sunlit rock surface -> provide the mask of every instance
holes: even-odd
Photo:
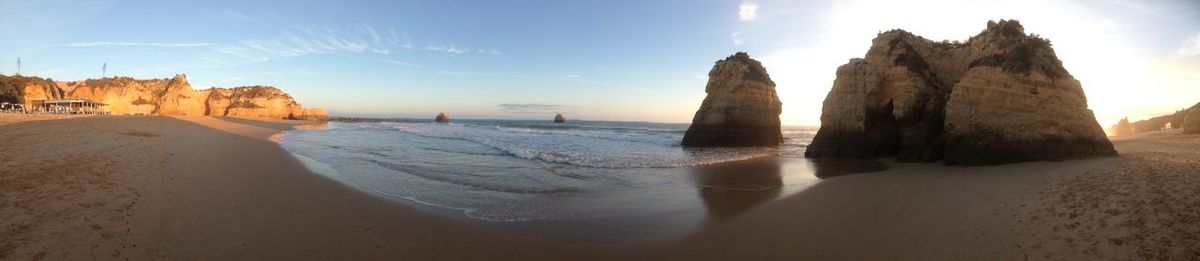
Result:
[[[705,147],[720,146],[766,146],[777,145],[782,142],[779,116],[783,105],[777,96],[774,83],[761,63],[751,58],[745,52],[740,52],[723,60],[717,61],[709,74],[709,79],[705,91],[707,95],[695,115],[693,120],[682,141],[683,146]]]

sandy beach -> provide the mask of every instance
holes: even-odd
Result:
[[[441,259],[519,259],[523,260],[614,259],[792,260],[803,259],[900,260],[1141,259],[1200,259],[1200,217],[1195,210],[1200,204],[1200,136],[1167,136],[1115,141],[1120,157],[1058,162],[1034,162],[985,167],[949,167],[936,164],[903,164],[887,161],[887,171],[842,176],[822,180],[790,196],[762,203],[712,221],[690,235],[677,240],[610,245],[586,245],[549,241],[496,231],[464,220],[427,213],[409,205],[384,200],[312,173],[269,138],[306,122],[213,117],[105,116],[33,121],[25,115],[0,114],[0,213],[0,259],[66,260],[89,259],[271,259],[312,260]],[[763,164],[781,164],[770,160],[757,160],[732,168],[752,170]],[[724,195],[729,198],[755,198],[751,195]]]

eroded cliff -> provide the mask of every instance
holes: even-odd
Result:
[[[988,22],[986,30],[964,42],[934,42],[902,30],[894,30],[878,34],[864,58],[854,59],[837,69],[837,78],[824,103],[821,119],[822,125],[806,152],[806,157],[877,157],[896,156],[900,162],[945,160],[948,164],[981,165],[1036,160],[1054,160],[1109,155],[1116,153],[1088,106],[1082,88],[1057,59],[1049,41],[1034,35],[1026,35],[1018,21]]]
[[[1187,134],[1200,134],[1200,103],[1197,103],[1196,105],[1188,109],[1181,124],[1182,133]]]
[[[324,110],[303,107],[290,96],[277,88],[268,86],[253,86],[230,88],[212,88],[199,91],[193,90],[185,75],[179,74],[172,78],[140,80],[127,77],[114,77],[68,82],[57,82],[35,77],[9,76],[0,76],[0,100],[25,104],[29,108],[35,108],[38,102],[50,99],[88,99],[107,104],[106,109],[114,115],[178,115],[243,116],[278,119],[302,119],[325,120],[327,116]]]

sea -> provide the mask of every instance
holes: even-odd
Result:
[[[679,144],[689,124],[573,120],[568,122],[512,120],[456,120],[447,124],[427,121],[400,120],[376,122],[331,122],[319,128],[304,128],[284,132],[280,144],[318,174],[369,193],[436,213],[531,237],[596,242],[621,242],[668,239],[683,236],[705,225],[739,215],[757,206],[799,191],[820,179],[817,165],[802,156],[816,131],[816,127],[783,127],[784,144],[774,147],[720,148],[684,148]]]

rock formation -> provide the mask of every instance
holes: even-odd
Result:
[[[1121,136],[1133,134],[1133,127],[1128,120],[1128,117],[1125,117],[1112,127],[1112,136]]]
[[[563,123],[566,121],[565,117],[561,114],[557,114],[554,118],[554,122],[557,123]]]
[[[1128,135],[1151,132],[1169,131],[1183,128],[1186,124],[1185,119],[1188,113],[1200,107],[1200,103],[1190,108],[1186,108],[1179,110],[1174,113],[1128,123],[1129,127],[1125,129],[1126,131],[1119,133],[1114,133],[1114,135]],[[1123,122],[1112,127],[1115,132],[1124,122]]]
[[[218,88],[196,91],[192,89],[185,75],[179,74],[169,79],[158,79],[140,80],[127,77],[115,77],[68,82],[59,82],[33,77],[11,76],[0,76],[0,100],[19,102],[30,108],[35,107],[38,102],[50,99],[88,99],[108,104],[107,110],[116,115],[200,115],[223,116],[244,116],[279,119],[300,119],[327,120],[327,114],[321,109],[304,108],[291,97],[277,88],[266,86],[239,87],[230,89]]]
[[[1186,114],[1183,120],[1181,125],[1182,129],[1182,133],[1187,134],[1200,134],[1200,103],[1197,103],[1196,105],[1187,110]]]
[[[899,29],[878,34],[864,58],[854,59],[837,69],[837,78],[824,103],[821,119],[822,125],[806,152],[806,157],[894,157],[903,162],[945,160],[946,164],[983,165],[1035,160],[1054,160],[1116,155],[1112,145],[1088,108],[1080,83],[1071,76],[1056,57],[1048,40],[1025,34],[1019,22],[1002,20],[998,22],[989,21],[985,30],[965,42],[934,42]]]
[[[705,89],[706,95],[682,141],[683,146],[703,147],[724,146],[772,146],[782,143],[779,115],[783,106],[777,96],[774,83],[761,63],[751,58],[745,52],[739,52],[725,59],[717,61],[709,73],[709,80]]]
[[[443,112],[444,113],[439,113],[435,118],[435,122],[449,122],[450,120],[447,114]]]
[[[0,75],[0,102],[6,102],[14,104],[22,104],[28,108],[33,102],[50,99],[62,99],[64,94],[62,90],[56,87],[56,83],[52,80],[35,77],[21,76],[6,76]]]

